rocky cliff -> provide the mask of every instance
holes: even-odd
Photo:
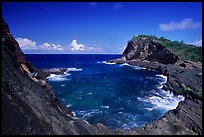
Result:
[[[202,65],[194,62],[188,61],[180,61],[177,56],[160,44],[150,38],[137,38],[130,41],[127,46],[123,53],[123,57],[118,59],[110,60],[108,62],[120,64],[127,63],[133,65],[144,67],[148,69],[154,70],[159,72],[167,77],[167,81],[164,86],[164,90],[169,90],[176,94],[181,94],[185,96],[185,100],[179,103],[176,109],[170,111],[166,113],[163,117],[158,120],[152,122],[152,123],[148,124],[141,128],[134,128],[133,130],[140,134],[168,134],[172,135],[173,134],[177,135],[181,134],[185,135],[192,134],[197,134],[201,135],[203,131],[202,128]]]
[[[165,64],[173,64],[177,62],[179,58],[178,57],[177,55],[176,55],[166,48],[159,43],[150,38],[151,37],[144,38],[136,37],[138,38],[134,38],[128,42],[127,46],[123,53],[123,57],[127,60],[138,59],[142,60],[155,61]]]
[[[33,65],[26,58],[20,48],[18,43],[13,37],[10,32],[8,26],[2,18],[2,133],[8,135],[29,135],[27,134],[35,135],[39,135],[43,134],[47,135],[51,134],[64,135],[68,134],[69,135],[73,134],[75,135],[82,134],[80,135],[93,134],[138,134],[134,131],[129,131],[121,130],[113,131],[101,124],[93,125],[90,124],[86,121],[79,119],[73,115],[73,113],[65,107],[65,105],[55,96],[55,92],[53,88],[46,79],[46,76],[52,72],[56,73],[60,73],[64,72],[64,69],[60,70],[52,70],[44,72]]]

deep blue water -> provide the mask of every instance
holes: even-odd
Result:
[[[77,116],[87,120],[92,124],[101,123],[113,129],[120,128],[128,129],[137,126],[141,126],[161,117],[167,111],[176,107],[179,101],[183,100],[183,96],[175,96],[168,92],[161,89],[163,83],[166,82],[166,78],[155,71],[148,70],[140,67],[127,65],[128,64],[114,64],[106,63],[106,60],[122,57],[121,55],[87,54],[63,54],[59,55],[55,54],[37,54],[26,54],[27,58],[35,65],[40,68],[68,68],[67,74],[63,75],[51,75],[49,78],[49,83],[54,87],[56,94],[71,110],[75,112]]]

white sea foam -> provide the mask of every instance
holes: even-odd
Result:
[[[67,71],[82,71],[84,69],[80,68],[68,68]]]
[[[105,61],[97,61],[98,64],[103,64],[101,63],[105,64],[107,62]]]
[[[167,76],[166,76],[159,74],[158,76],[158,74],[155,76],[160,77],[164,79],[164,82],[161,83],[166,83],[167,81]]]
[[[81,114],[83,118],[86,119],[92,116],[97,113],[101,113],[103,112],[98,110],[100,109],[93,109],[91,110],[77,111],[76,111],[80,116]]]
[[[126,63],[124,63],[119,65],[120,66],[132,66]]]
[[[63,84],[61,86],[63,87],[67,85]]]
[[[135,69],[146,69],[146,68],[138,66],[130,66],[133,67]]]
[[[98,64],[105,64],[112,65],[117,63],[113,63],[105,61],[97,61]]]
[[[68,108],[72,106],[72,104],[69,104],[65,106],[68,107]]]
[[[120,125],[120,123],[123,125],[121,125],[123,129],[130,129],[130,128],[138,126],[137,122],[138,124],[137,120],[138,122],[139,120],[137,117],[139,116],[129,113],[125,113],[120,111],[119,113],[118,111],[118,115],[120,115],[127,120],[124,121],[126,121],[125,124],[123,120],[123,122],[119,121],[118,122],[115,118],[115,122],[116,120]]]
[[[110,65],[116,64],[117,63],[105,62],[107,61],[103,62],[104,63]]]
[[[49,81],[61,81],[70,80],[66,77],[72,74],[61,75],[51,74],[49,74],[51,75],[47,77]]]
[[[170,110],[175,109],[180,101],[182,101],[186,98],[184,96],[180,95],[174,95],[172,92],[168,91],[162,90],[163,86],[163,84],[167,82],[167,77],[163,75],[155,75],[158,77],[162,78],[163,80],[157,87],[158,90],[151,90],[154,92],[154,96],[145,97],[145,98],[138,97],[138,100],[141,101],[147,102],[154,105],[153,106],[152,108],[145,108],[150,111],[156,108],[159,108],[167,111]]]
[[[146,68],[138,66],[131,65],[127,63],[124,63],[119,65],[120,66],[128,66],[132,68],[137,70],[142,69],[146,69]]]
[[[100,106],[103,108],[109,109],[109,106]]]
[[[157,108],[158,107],[154,107],[148,108],[148,107],[144,109],[147,109],[149,111],[151,111]]]
[[[152,110],[156,108],[159,108],[167,111],[170,110],[175,109],[180,101],[183,101],[185,99],[184,96],[180,95],[176,96],[177,95],[173,95],[173,93],[169,91],[167,91],[161,90],[161,94],[158,96],[151,96],[144,98],[142,98],[138,97],[138,100],[141,101],[147,102],[152,104],[155,106],[151,108],[147,108],[145,109]]]

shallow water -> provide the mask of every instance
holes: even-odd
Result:
[[[52,74],[49,78],[49,82],[54,87],[56,94],[70,109],[76,113],[77,117],[80,117],[88,121],[93,124],[99,123],[99,122],[113,129],[120,128],[128,129],[137,126],[141,126],[161,117],[166,111],[176,108],[179,102],[185,98],[182,96],[175,96],[167,91],[161,90],[162,86],[167,80],[165,76],[159,74],[158,72],[149,70],[138,66],[133,66],[126,64],[121,64],[107,63],[106,60],[112,59],[120,57],[120,55],[26,55],[30,61],[40,68],[58,68],[67,67],[68,69],[65,75],[56,75]]]

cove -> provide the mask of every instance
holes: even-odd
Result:
[[[50,84],[54,87],[56,94],[70,109],[76,113],[76,116],[85,120],[92,124],[102,123],[108,127],[114,129],[119,128],[128,129],[139,126],[142,126],[161,117],[167,110],[175,109],[180,101],[184,100],[184,96],[175,96],[168,91],[162,90],[163,84],[166,82],[167,78],[155,71],[145,69],[141,67],[128,65],[129,64],[120,64],[108,63],[104,60],[112,59],[117,57],[120,55],[40,55],[39,60],[35,56],[37,55],[28,55],[28,58],[39,67],[44,68],[57,68],[64,67],[68,68],[65,75],[57,75],[51,74],[48,78]]]

